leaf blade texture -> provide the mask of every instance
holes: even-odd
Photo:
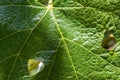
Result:
[[[0,80],[107,80],[105,79],[114,80],[120,80],[120,52],[119,48],[120,44],[119,34],[120,16],[119,14],[120,10],[119,6],[120,2],[119,0],[89,0],[91,1],[85,0],[46,0],[42,1],[32,0],[0,0],[0,66]],[[113,49],[114,50],[108,50],[103,48],[101,44],[103,39],[105,30],[110,30],[114,36],[117,42]],[[33,59],[42,61],[44,64],[44,69],[33,76],[29,76],[28,69],[28,59]],[[114,55],[109,55],[112,53]]]

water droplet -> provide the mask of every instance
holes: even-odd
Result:
[[[28,71],[30,75],[30,76],[34,76],[35,75],[44,69],[44,63],[41,61],[34,59],[29,59],[28,62]]]
[[[114,36],[110,31],[106,31],[104,34],[104,39],[103,37],[102,44],[103,48],[110,50],[112,50],[116,43],[115,37]]]

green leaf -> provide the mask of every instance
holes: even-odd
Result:
[[[120,80],[120,38],[119,40],[120,33],[119,29],[120,29],[120,0],[42,0],[44,1],[36,0],[0,0],[0,80]],[[111,31],[115,38],[117,43],[112,50],[108,50],[103,48],[101,44],[104,37],[104,33],[106,30]],[[28,65],[28,60],[33,60],[32,65],[33,66],[31,69]],[[35,73],[33,76],[30,76],[28,69],[28,67]],[[41,68],[39,65],[39,60],[44,66],[43,70],[36,70]],[[39,72],[35,72],[34,69],[37,71]],[[33,62],[38,62],[36,63]]]

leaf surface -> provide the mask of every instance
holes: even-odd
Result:
[[[120,52],[120,41],[119,36],[120,30],[119,32],[120,19],[119,21],[120,16],[119,14],[120,10],[119,6],[120,2],[119,0],[62,0],[55,0],[51,1],[45,0],[41,1],[33,0],[0,0],[0,73],[0,80],[120,80]],[[37,59],[42,60],[45,66],[44,69],[40,72],[33,76],[29,76],[28,67],[28,59]],[[106,30],[110,30],[114,35],[117,42],[112,51],[107,50],[103,48],[101,44]]]

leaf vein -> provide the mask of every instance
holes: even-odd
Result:
[[[25,40],[25,41],[18,52],[18,53],[14,61],[11,69],[9,74],[8,75],[7,80],[9,80],[10,77],[14,68],[16,62],[23,48],[27,42],[32,33],[39,23],[41,22],[48,12],[48,9],[43,15],[41,19],[40,17],[40,19],[34,27],[33,27]]]
[[[58,23],[57,22],[54,14],[52,10],[51,9],[51,13],[54,21],[56,25],[57,29],[60,34],[61,37],[64,44],[69,57],[73,68],[75,74],[76,80],[80,80],[78,78],[77,72],[75,68],[74,63],[71,56],[66,42],[63,35]]]

